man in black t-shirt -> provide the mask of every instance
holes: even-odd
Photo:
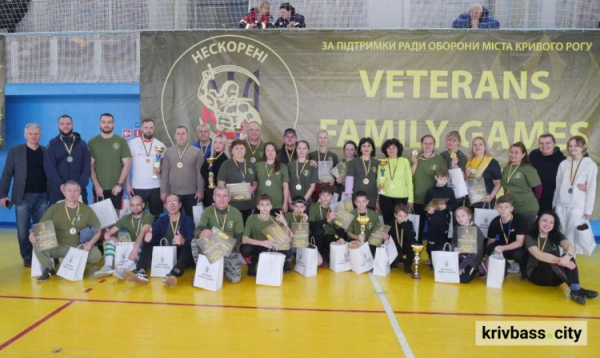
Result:
[[[504,259],[511,259],[518,263],[522,278],[524,278],[526,273],[526,266],[528,257],[528,253],[524,246],[524,240],[528,230],[525,218],[519,215],[513,213],[513,203],[511,197],[506,195],[499,198],[496,204],[496,208],[500,215],[493,219],[489,226],[486,253],[489,257],[496,252],[503,255]],[[505,270],[508,271],[508,264]]]

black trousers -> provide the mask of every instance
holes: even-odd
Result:
[[[392,224],[395,219],[394,215],[395,207],[396,205],[401,204],[407,205],[408,202],[408,198],[398,198],[390,197],[383,195],[379,195],[379,202],[381,211],[385,224],[388,225]]]
[[[545,286],[558,286],[563,283],[572,284],[579,284],[578,266],[573,270],[553,264],[543,262],[539,262],[532,272],[529,276],[529,280],[536,285]],[[573,258],[572,262],[576,262]]]
[[[254,245],[246,244],[242,244],[240,247],[240,252],[242,256],[246,259],[250,258],[250,265],[256,265],[259,260],[260,253],[268,251],[266,247]],[[292,249],[288,250],[284,250],[278,251],[286,256],[286,260],[291,260],[293,256]]]
[[[471,282],[477,273],[477,269],[472,267],[468,265],[464,268],[464,272],[460,275],[460,283],[467,283]]]
[[[403,262],[405,267],[410,267],[414,259],[415,254],[412,249],[412,244],[418,244],[417,240],[408,240],[404,239],[401,246],[399,241],[393,239],[390,235],[390,238],[394,243],[398,252],[398,256],[396,259],[397,262]]]
[[[163,212],[163,203],[160,197],[160,188],[146,189],[137,189],[133,188],[134,194],[140,196],[146,205],[146,209],[149,209],[150,213],[157,219],[159,215]]]
[[[179,198],[182,205],[183,210],[185,214],[193,218],[193,207],[196,206],[198,202],[195,197],[195,192],[194,194],[178,195]]]
[[[505,251],[502,253],[504,258],[507,259],[513,260],[519,264],[522,278],[526,277],[527,264],[528,258],[528,252],[524,247],[520,247],[509,251]],[[487,245],[485,249],[485,253],[489,256],[493,254],[496,247],[501,246],[502,243],[498,241],[494,242],[494,243]],[[508,265],[506,265],[505,270],[507,273]]]
[[[311,226],[310,236],[314,237],[317,248],[322,257],[325,262],[329,262],[330,252],[330,244],[338,239],[332,234],[326,234],[323,226],[319,224],[316,224]],[[346,240],[345,232],[340,228],[337,232],[338,237]]]
[[[431,259],[432,255],[432,251],[438,251],[443,250],[444,245],[449,242],[448,236],[449,224],[444,222],[438,222],[430,221],[428,225],[427,245],[426,250],[429,258]]]

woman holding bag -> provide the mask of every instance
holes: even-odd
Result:
[[[596,291],[588,290],[581,287],[579,279],[578,267],[575,260],[575,249],[558,229],[558,216],[552,211],[542,212],[532,227],[529,234],[525,240],[525,247],[530,252],[527,268],[527,275],[530,281],[534,284],[542,286],[558,286],[564,283],[568,283],[570,290],[570,298],[580,304],[586,304],[586,298],[595,298],[598,294]],[[565,254],[561,257],[560,253],[560,247],[564,250]]]
[[[491,208],[494,207],[497,193],[499,192],[502,186],[502,172],[498,161],[491,156],[488,149],[486,141],[483,137],[474,137],[471,143],[471,155],[466,164],[466,175],[467,181],[479,178],[483,178],[487,194],[480,202],[474,203],[470,203],[470,207],[475,208],[482,208],[487,202]]]
[[[502,182],[505,194],[510,195],[514,203],[514,212],[520,214],[525,217],[528,230],[536,219],[539,208],[538,199],[541,197],[542,191],[541,181],[536,169],[531,165],[525,145],[521,142],[517,142],[510,147],[509,152],[509,162],[504,168],[502,174]]]
[[[586,154],[587,146],[586,140],[580,136],[574,136],[568,140],[568,149],[570,156],[560,164],[556,179],[557,183],[553,201],[553,206],[560,222],[560,231],[564,234],[571,245],[575,245],[574,240],[577,226],[587,222],[591,218],[595,202],[597,178],[597,164]]]

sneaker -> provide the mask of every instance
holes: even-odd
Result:
[[[595,298],[598,296],[598,292],[597,291],[589,290],[582,288],[580,288],[580,290],[583,294],[585,297],[590,299]]]
[[[569,297],[576,302],[583,305],[586,303],[585,296],[581,289],[576,291],[571,291]]]
[[[125,279],[126,280],[130,282],[134,282],[142,284],[145,284],[149,282],[148,277],[144,269],[137,269],[137,270],[130,271],[132,270],[126,270],[123,275]]]
[[[285,260],[283,268],[283,272],[286,273],[290,273],[291,271],[291,267],[290,262],[291,261]]]
[[[478,274],[480,278],[486,278],[487,276],[487,270],[486,266],[483,263],[478,266]]]
[[[173,287],[177,285],[177,277],[171,274],[169,274],[164,278],[163,283],[171,287]]]
[[[40,277],[38,277],[37,282],[40,283],[44,282],[48,280],[57,273],[54,271],[56,270],[52,269],[46,268]]]
[[[251,262],[248,266],[247,275],[250,277],[256,277],[257,273],[256,269],[256,265],[252,263]]]
[[[23,264],[24,267],[27,268],[31,268],[31,265],[32,259],[24,259]]]
[[[520,267],[518,263],[517,262],[514,262],[509,266],[508,270],[507,268],[508,273],[512,274],[516,274],[520,273]]]
[[[101,278],[109,276],[114,274],[115,272],[115,268],[114,270],[111,266],[105,265],[100,269],[101,270],[95,272],[94,275],[95,278]]]
[[[124,280],[124,271],[120,270],[115,270],[115,273],[114,271],[113,276],[120,280]]]

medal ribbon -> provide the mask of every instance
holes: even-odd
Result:
[[[512,164],[510,164],[509,171],[508,170],[508,175],[507,184],[509,184],[512,177],[516,172],[520,166],[520,164],[518,165],[517,166],[511,174]]]
[[[304,168],[308,162],[306,159],[303,165],[301,170],[300,171],[298,170],[299,160],[297,160],[296,163],[296,173],[298,180],[299,183],[300,181],[300,176],[302,171],[304,171]]]
[[[173,225],[173,221],[169,219],[170,225],[174,236],[176,235],[178,226],[179,226],[179,222],[181,217],[181,214],[179,214],[179,216],[175,224],[176,225]]]
[[[549,238],[546,238],[543,245],[541,247],[540,244],[540,239],[539,235],[537,239],[537,243],[538,249],[539,247],[542,252],[544,251],[544,248],[548,239]]]
[[[133,228],[134,228],[136,235],[136,239],[138,234],[139,235],[141,223],[142,218],[140,218],[138,222],[137,229],[134,223],[134,218],[132,214],[131,223]]]
[[[241,170],[237,161],[233,158],[232,159],[235,164],[237,169],[239,170],[243,177],[243,181],[245,182],[245,179],[247,171],[247,166],[245,158],[243,163],[244,165],[244,171]]]
[[[403,241],[404,227],[402,230],[399,236],[398,231],[398,225],[396,220],[395,223],[395,227],[397,240],[401,247],[403,248]]]
[[[368,177],[368,175],[370,171],[372,165],[372,161],[373,160],[369,159],[368,164],[368,169],[367,166],[365,163],[365,161],[361,160],[363,164],[363,166],[365,170],[365,177]]]
[[[270,178],[271,174],[272,175],[274,168],[274,164],[272,164],[272,167],[269,173],[268,166],[268,165],[265,161],[265,168],[267,177]]]
[[[246,141],[248,145],[250,151],[252,155],[253,156],[254,156],[260,145],[261,141],[260,139],[254,150],[252,150],[252,146],[249,142],[247,138],[246,137]],[[287,152],[287,149],[286,150]]]
[[[153,142],[153,138],[150,142],[150,144],[149,149],[146,149],[145,141],[142,138],[142,142],[146,155],[146,157],[149,158],[151,154],[152,146]]]
[[[583,158],[578,162],[578,163],[574,174],[573,171],[573,164],[574,160],[572,160],[570,170],[570,183],[572,188],[574,183],[574,182],[581,163]]]
[[[508,224],[508,236],[504,231],[504,226],[501,219],[500,218],[500,222],[502,233],[504,237],[506,243],[507,245],[509,241],[509,237],[512,225],[513,217],[511,214],[511,218]]]
[[[392,170],[392,159],[389,160],[389,164],[388,165],[390,168],[389,175],[392,182],[393,182],[396,174],[398,163],[398,158],[394,158],[393,160],[395,164]]]
[[[61,134],[60,139],[61,141],[65,147],[66,150],[69,156],[71,156],[72,149],[74,144],[74,139],[76,138],[73,138],[73,140],[70,146],[66,146],[68,145],[64,142],[62,135]]]
[[[68,210],[66,203],[66,201],[64,207],[64,208],[69,221],[70,221],[71,225],[74,226],[74,223],[78,215],[79,211],[79,204],[78,202],[75,215],[72,220]]]
[[[229,208],[228,206],[222,225],[219,219],[216,211],[216,207],[213,207],[213,213],[218,225],[221,229],[221,231],[224,231],[224,229],[228,215]]]
[[[181,162],[183,157],[189,146],[189,144],[188,142],[182,152],[180,152],[178,144],[176,147],[177,147],[178,157],[180,162]]]
[[[323,209],[321,205],[319,205],[319,211],[321,220],[323,220],[323,213],[322,209]],[[329,208],[328,207],[325,217],[327,218],[329,214],[331,209]]]

